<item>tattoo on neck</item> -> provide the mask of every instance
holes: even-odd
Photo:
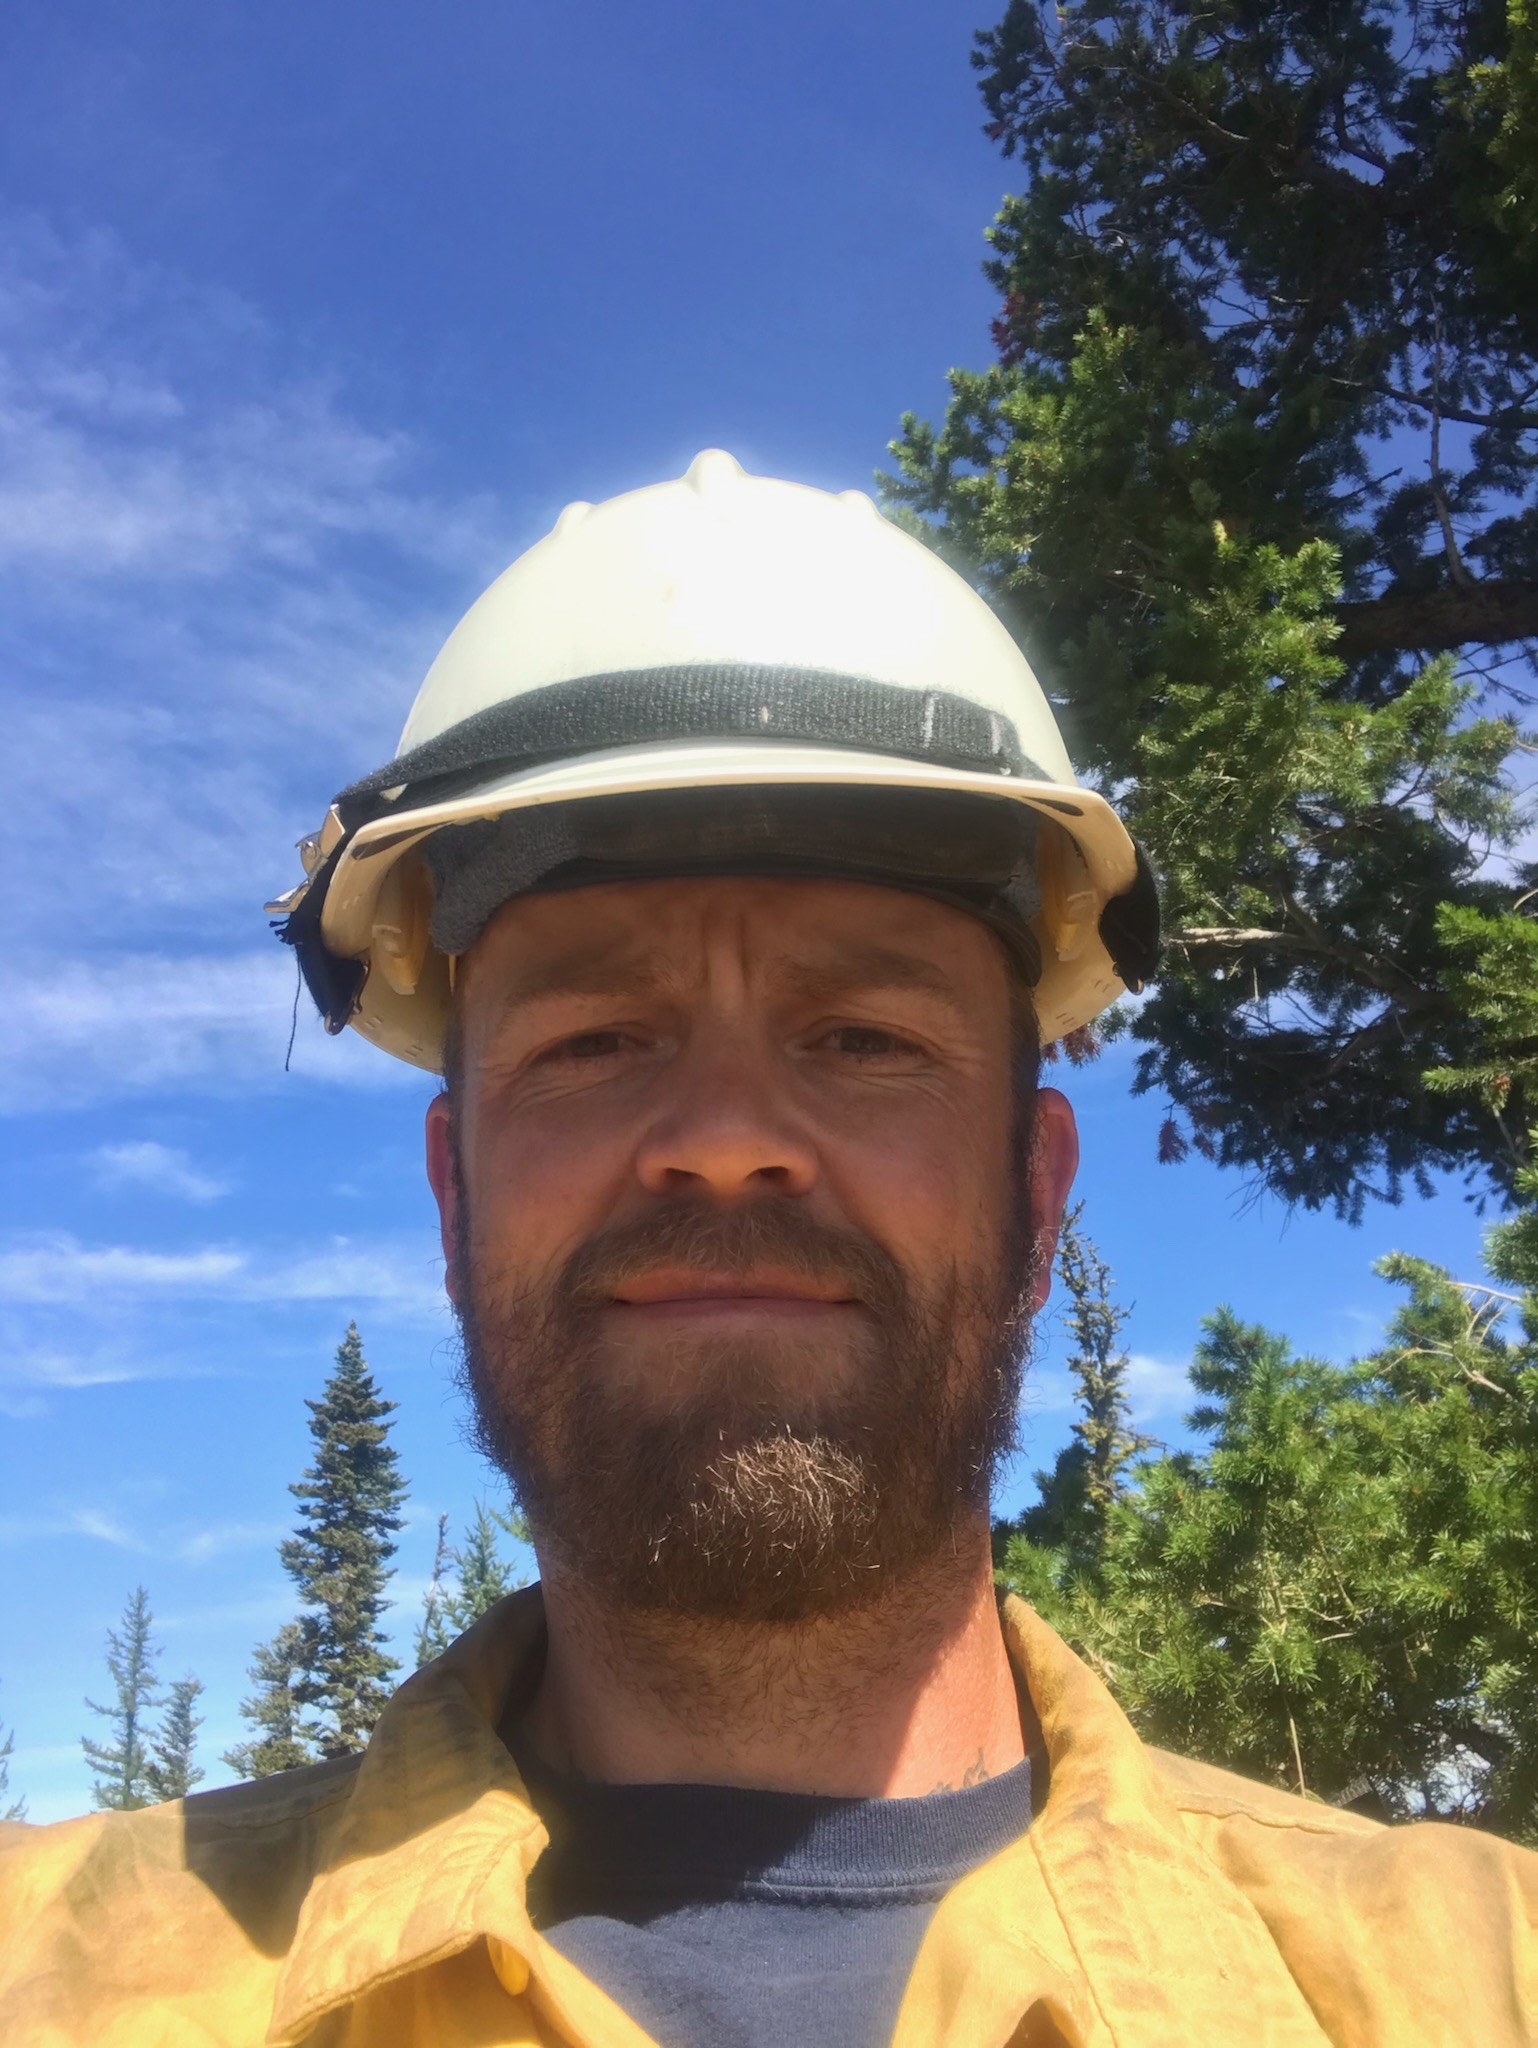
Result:
[[[980,1746],[973,1761],[967,1766],[959,1781],[951,1780],[939,1781],[929,1788],[931,1793],[950,1792],[975,1786],[989,1779],[993,1774],[986,1761],[984,1749]]]

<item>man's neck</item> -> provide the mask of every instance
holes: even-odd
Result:
[[[1034,1714],[1015,1686],[999,1627],[985,1524],[962,1533],[956,1551],[874,1607],[794,1625],[744,1625],[616,1609],[591,1588],[547,1569],[543,1581],[549,1640],[546,1668],[522,1725],[535,1750],[555,1768],[604,1782],[708,1783],[861,1797],[921,1795],[974,1783],[1018,1764],[1035,1741]]]

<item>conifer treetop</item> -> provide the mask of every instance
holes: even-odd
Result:
[[[300,1527],[280,1548],[280,1558],[301,1596],[300,1640],[293,1691],[297,1703],[311,1714],[303,1733],[326,1756],[353,1754],[363,1747],[389,1692],[388,1682],[399,1663],[386,1652],[382,1618],[406,1488],[388,1432],[396,1404],[383,1399],[366,1362],[357,1326],[350,1322],[320,1399],[307,1401],[314,1454],[304,1477],[290,1488],[299,1504]]]
[[[1159,983],[1119,1027],[1138,1045],[1137,1086],[1167,1102],[1161,1158],[1204,1152],[1291,1200],[1351,1217],[1448,1169],[1509,1200],[1534,1115],[1530,978],[1538,910],[1514,771],[1538,647],[1538,245],[1531,205],[1538,121],[1526,3],[1398,7],[1385,0],[1192,9],[1169,0],[1012,0],[974,52],[991,135],[1029,174],[989,231],[997,361],[955,373],[941,426],[906,416],[885,490],[892,514],[974,577],[1023,644],[1075,743],[1075,763],[1121,810],[1160,874],[1168,943]]]
[[[106,1720],[112,1733],[104,1743],[82,1737],[83,1753],[97,1775],[92,1787],[93,1805],[104,1809],[133,1810],[152,1804],[156,1796],[152,1781],[149,1718],[159,1700],[154,1670],[160,1654],[152,1636],[152,1616],[146,1589],[141,1584],[130,1594],[120,1626],[108,1632],[107,1665],[113,1684],[113,1699],[105,1707],[87,1699],[89,1709]]]

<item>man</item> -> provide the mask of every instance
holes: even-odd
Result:
[[[1022,1603],[994,1598],[988,1482],[1011,1441],[1026,1325],[1040,1304],[1077,1152],[1068,1103],[1037,1083],[1037,1052],[1152,971],[1156,913],[1146,869],[1108,805],[1076,785],[1041,691],[1009,637],[963,582],[861,500],[749,477],[712,452],[679,481],[567,513],[466,616],[425,681],[395,761],[342,794],[304,853],[308,880],[279,906],[323,1015],[446,1077],[427,1119],[427,1153],[480,1444],[511,1480],[534,1534],[542,1585],[503,1603],[391,1701],[364,1756],[130,1815],[26,1832],[10,1852],[0,2021],[11,2044],[592,2044],[592,2048],[869,2044],[1505,2044],[1532,2038],[1536,1859],[1466,1830],[1384,1828],[1143,1747],[1100,1684]]]

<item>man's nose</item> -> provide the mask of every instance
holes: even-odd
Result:
[[[804,1194],[815,1184],[819,1170],[812,1136],[791,1100],[790,1077],[778,1072],[773,1052],[752,1033],[725,1023],[694,1035],[668,1074],[666,1095],[638,1148],[637,1173],[647,1191],[672,1196],[691,1195],[729,1201],[771,1194]]]

